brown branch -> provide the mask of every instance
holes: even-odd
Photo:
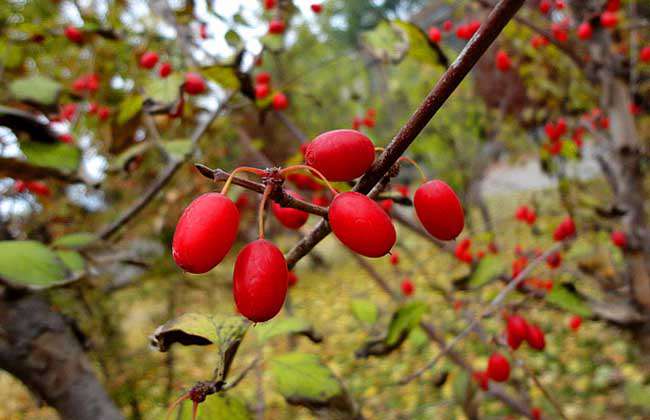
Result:
[[[328,209],[296,198],[288,194],[284,188],[276,188],[270,195],[271,199],[284,207],[290,207],[326,218],[328,217]],[[230,173],[219,169],[211,169],[204,165],[200,164],[195,164],[195,166],[203,176],[211,179],[215,182],[224,182],[230,177]],[[237,185],[260,194],[264,193],[265,188],[264,184],[248,180],[240,177],[234,176],[232,179],[232,184]]]
[[[61,181],[69,183],[85,183],[85,181],[76,175],[66,173],[54,168],[34,165],[29,162],[12,158],[0,157],[0,176],[6,176],[17,179],[26,180],[41,180],[45,178],[55,179]]]
[[[525,0],[501,0],[489,15],[484,23],[452,64],[445,72],[417,109],[388,145],[384,151],[354,187],[354,191],[367,194],[384,176],[388,172],[425,127],[470,71],[523,4]],[[321,221],[311,232],[297,243],[285,256],[290,269],[331,231],[326,222]]]
[[[215,110],[211,112],[205,120],[197,126],[190,139],[191,143],[190,152],[183,159],[177,160],[173,160],[166,166],[158,177],[134,203],[112,223],[104,227],[97,235],[99,239],[105,240],[110,238],[144,209],[153,199],[171,180],[183,164],[189,160],[197,146],[200,139],[205,133],[213,122],[225,108],[234,94],[232,91],[219,105]]]

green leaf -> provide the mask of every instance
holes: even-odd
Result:
[[[21,150],[26,157],[28,162],[37,166],[55,168],[63,172],[71,173],[76,171],[79,165],[81,158],[81,151],[76,147],[68,144],[62,143],[51,144],[32,141],[19,143]]]
[[[265,48],[271,52],[281,52],[284,48],[284,37],[279,34],[267,34],[260,38],[260,42],[264,45]]]
[[[213,66],[201,68],[201,73],[208,79],[215,82],[225,89],[232,89],[236,90],[239,89],[240,83],[237,77],[235,69],[232,65],[215,65]]]
[[[96,240],[95,234],[87,232],[78,232],[66,235],[57,238],[51,245],[57,248],[68,248],[75,249],[83,247],[91,243]]]
[[[70,250],[60,250],[55,253],[71,273],[76,273],[85,271],[85,261],[79,252]]]
[[[173,157],[177,159],[182,159],[186,157],[192,150],[192,142],[189,140],[174,140],[170,141],[162,142],[162,145],[169,154]]]
[[[394,313],[389,325],[386,339],[386,343],[390,346],[398,342],[403,334],[408,334],[419,323],[421,318],[428,309],[428,305],[426,303],[419,301],[414,301],[406,304],[401,307]]]
[[[498,255],[489,255],[482,258],[477,267],[470,277],[469,282],[469,286],[472,288],[478,288],[488,283],[502,274],[506,272],[507,267],[505,259]]]
[[[361,322],[372,325],[377,321],[378,317],[378,309],[377,305],[373,302],[369,300],[363,299],[356,299],[351,302],[351,309],[354,317]]]
[[[588,305],[583,301],[581,297],[571,290],[564,284],[556,284],[551,291],[551,292],[546,295],[547,302],[551,303],[567,311],[584,317],[588,317],[592,315],[592,312]]]
[[[174,72],[166,78],[150,77],[145,84],[144,87],[145,94],[150,98],[161,102],[168,103],[175,101],[179,97],[180,87],[183,83],[183,76]]]
[[[245,403],[240,399],[233,397],[230,395],[217,394],[209,396],[204,402],[199,405],[196,420],[214,420],[218,419],[237,420],[246,420],[253,419]],[[192,401],[186,401],[180,405],[176,415],[170,418],[178,420],[192,420]]]
[[[141,111],[144,100],[143,96],[138,95],[132,95],[127,97],[120,103],[119,108],[119,112],[117,118],[118,124],[122,125],[131,119]]]
[[[408,50],[409,46],[406,32],[402,29],[393,25],[389,22],[384,20],[379,23],[374,29],[365,32],[361,34],[361,41],[372,55],[378,59],[385,61],[398,62],[404,58]]]
[[[225,380],[232,362],[240,344],[243,339],[250,324],[246,319],[240,316],[207,315],[195,313],[187,313],[162,325],[157,328],[151,338],[151,344],[162,352],[167,351],[172,344],[177,343],[184,345],[205,345],[216,344],[219,355],[215,369],[215,380]]]
[[[45,245],[36,241],[0,241],[0,277],[11,284],[17,286],[25,286],[29,288],[47,288],[65,282],[69,273],[61,259]]]
[[[282,335],[304,335],[308,337],[314,342],[318,342],[322,341],[322,337],[318,336],[315,332],[312,325],[303,319],[295,317],[291,317],[289,318],[275,318],[268,322],[256,325],[255,330],[259,340],[263,342],[267,341],[272,338]]]
[[[404,31],[409,43],[408,55],[420,62],[433,65],[438,64],[438,57],[428,40],[426,34],[418,27],[412,23],[400,20],[393,21],[392,25]]]
[[[22,63],[24,58],[23,49],[18,46],[14,44],[9,43],[5,43],[0,41],[0,63],[4,68],[9,69],[13,69],[19,67]]]
[[[310,400],[325,403],[331,398],[335,397],[343,391],[340,383],[329,368],[321,363],[318,357],[314,355],[296,352],[277,356],[270,360],[270,373],[275,383],[276,390],[287,400]]]
[[[624,390],[625,396],[629,404],[633,406],[644,408],[646,410],[650,411],[650,400],[647,395],[650,395],[650,385],[643,385],[639,383],[631,382],[626,382]]]
[[[243,41],[240,35],[235,31],[231,29],[230,29],[226,32],[225,36],[225,40],[228,45],[234,48],[239,48],[243,45]]]
[[[9,90],[15,98],[21,101],[31,102],[43,105],[53,105],[56,103],[61,90],[61,85],[57,82],[47,77],[37,75],[14,80],[9,86]]]

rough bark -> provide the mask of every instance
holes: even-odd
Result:
[[[43,298],[37,295],[31,294],[17,297],[5,296],[0,302],[0,368],[5,370],[24,383],[35,396],[57,410],[62,419],[86,420],[117,420],[124,418],[114,403],[109,397],[93,372],[90,362],[84,353],[79,338],[64,317],[51,309],[51,305]]]

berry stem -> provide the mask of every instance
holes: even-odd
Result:
[[[422,179],[423,183],[427,181],[427,178],[422,168],[412,159],[408,157],[403,156],[398,159],[398,161],[405,161],[413,165],[418,171]]]
[[[226,195],[230,186],[232,182],[233,177],[239,172],[246,172],[253,173],[259,176],[263,176],[265,172],[257,168],[249,167],[241,166],[243,167],[238,167],[232,171],[230,175],[226,181],[221,191],[221,194]]]
[[[264,239],[264,216],[265,206],[268,198],[270,194],[274,187],[272,183],[266,184],[266,186],[260,202],[258,213],[258,225],[259,239]]]
[[[315,169],[307,165],[293,165],[288,167],[281,170],[280,173],[282,176],[286,176],[287,173],[293,171],[297,170],[302,169],[308,170],[317,175],[326,185],[335,196],[339,192],[335,190],[322,173]]]

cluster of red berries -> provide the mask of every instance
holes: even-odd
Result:
[[[90,73],[92,74],[83,75],[74,80],[72,84],[72,90],[76,92],[81,94],[86,92],[92,94],[96,92],[99,88],[100,83],[100,79],[99,75],[95,73]]]
[[[561,241],[575,236],[576,232],[576,227],[574,222],[571,217],[566,217],[556,228],[553,234],[553,239],[556,241]]]
[[[526,205],[523,205],[518,207],[515,213],[515,218],[519,221],[523,222],[529,225],[533,225],[535,223],[537,216],[534,208],[530,207]]]
[[[52,193],[49,187],[44,183],[40,181],[30,181],[16,180],[13,186],[14,190],[18,193],[23,193],[27,191],[39,196],[44,197],[50,197]]]
[[[184,211],[176,227],[172,245],[174,261],[183,269],[191,273],[205,273],[221,262],[231,248],[236,238],[240,217],[238,208],[225,194],[229,185],[228,181],[221,193],[207,193],[194,200]],[[253,322],[263,322],[275,316],[281,308],[287,293],[288,275],[287,265],[283,255],[277,247],[263,238],[263,200],[260,209],[260,238],[244,247],[238,255],[233,272],[233,292],[238,311]],[[328,219],[335,236],[346,246],[355,252],[368,257],[380,257],[388,254],[396,241],[396,231],[389,216],[378,203],[367,196],[354,191],[339,193],[335,195],[329,206]],[[356,130],[335,130],[319,135],[308,144],[305,150],[306,167],[328,181],[352,181],[366,172],[374,161],[375,149],[371,140]],[[414,203],[416,214],[427,231],[436,238],[443,240],[453,239],[462,231],[464,224],[463,209],[454,191],[442,181],[434,180],[425,183],[415,192]],[[301,211],[273,205],[273,213],[283,225],[294,229],[306,223],[308,215]],[[267,173],[253,168],[238,168],[262,175]],[[288,171],[298,167],[289,167],[278,172],[284,177]],[[297,192],[289,194],[299,199]]]
[[[468,40],[472,38],[472,37],[481,26],[481,22],[477,20],[473,20],[469,22],[458,26],[456,30],[456,36],[460,39],[464,40]]]
[[[475,257],[471,251],[472,243],[470,238],[466,238],[459,242],[458,242],[455,248],[454,254],[457,259],[462,262],[469,264],[473,263],[476,257],[476,260],[480,260],[484,258],[487,252],[494,254],[498,254],[499,252],[497,245],[493,242],[488,243],[487,250],[480,250],[476,252]]]
[[[375,127],[376,121],[376,111],[373,107],[366,110],[366,111],[364,116],[354,116],[352,123],[352,127],[354,130],[358,130],[364,125],[369,128]]]
[[[271,75],[267,72],[261,72],[256,75],[254,88],[256,100],[265,99],[271,93]],[[275,110],[283,110],[289,107],[289,101],[286,95],[281,92],[276,92],[273,96],[271,103]]]
[[[159,61],[159,57],[157,53],[152,51],[147,51],[141,55],[139,62],[139,66],[144,69],[149,70],[153,69]],[[170,62],[162,62],[158,69],[158,73],[161,78],[165,78],[169,76],[173,70],[173,68]]]

